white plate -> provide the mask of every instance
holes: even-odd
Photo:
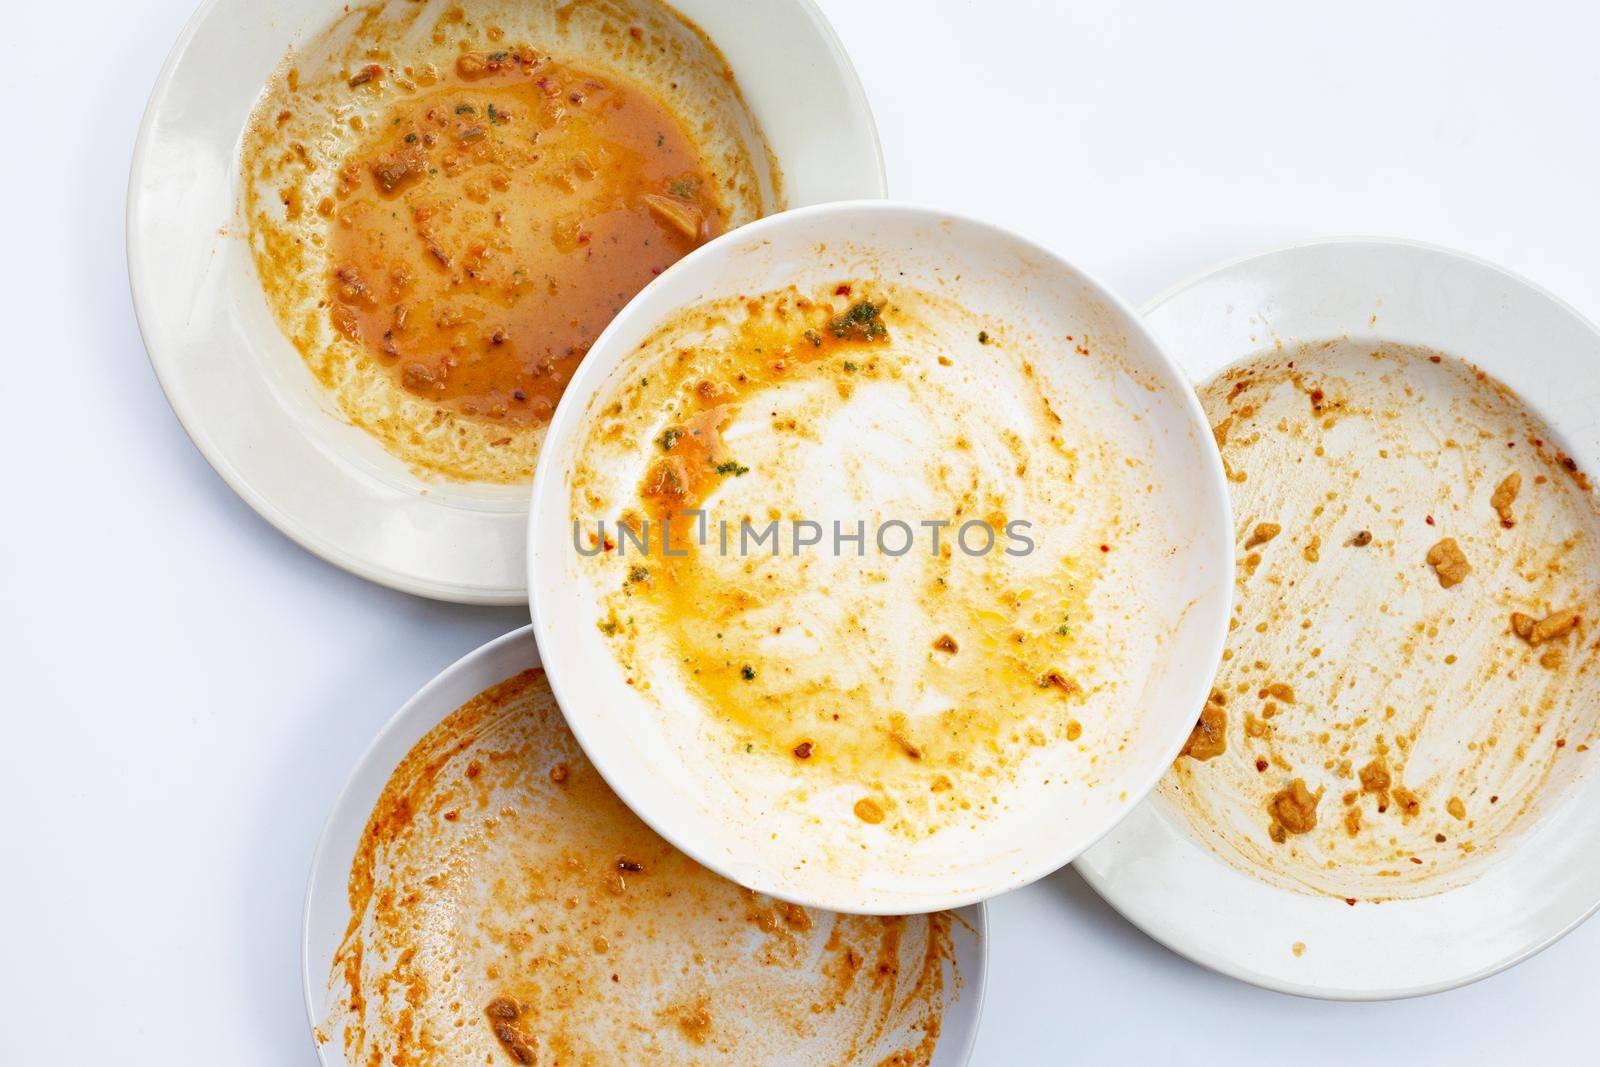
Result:
[[[1299,995],[1350,1000],[1399,998],[1445,990],[1491,975],[1547,947],[1600,906],[1600,775],[1582,774],[1523,837],[1510,843],[1476,881],[1437,895],[1350,907],[1341,899],[1285,891],[1234,869],[1195,839],[1152,797],[1077,862],[1078,869],[1112,906],[1155,939],[1195,962],[1256,985]],[[1339,338],[1421,346],[1467,359],[1506,384],[1559,434],[1563,447],[1586,471],[1600,470],[1600,332],[1567,305],[1521,278],[1462,254],[1417,244],[1355,239],[1298,245],[1223,265],[1158,297],[1145,308],[1146,323],[1197,383],[1273,344]],[[1300,957],[1289,950],[1296,941],[1309,947]]]
[[[392,773],[421,738],[453,711],[492,685],[541,663],[530,625],[483,645],[444,670],[406,703],[385,726],[359,760],[330,814],[313,857],[304,910],[301,947],[303,991],[310,1024],[314,1029],[327,1014],[328,979],[334,955],[351,919],[348,892],[349,872],[366,823]],[[933,1067],[960,1067],[967,1062],[976,1036],[985,991],[988,939],[987,912],[982,904],[963,909],[951,927],[956,972],[960,977],[958,996],[946,1006],[940,1038],[933,1057]],[[326,1067],[347,1067],[340,1043],[332,1040],[317,1045]]]
[[[301,545],[337,566],[395,589],[466,603],[512,604],[526,601],[524,539],[527,493],[524,487],[475,487],[421,482],[368,435],[339,418],[268,310],[240,227],[238,147],[245,122],[264,84],[292,46],[321,30],[344,9],[332,0],[207,0],[185,28],[156,82],[134,149],[127,213],[127,246],[135,310],[153,366],[180,421],[217,473],[262,516]],[[674,6],[703,29],[723,52],[779,163],[790,206],[886,194],[881,153],[865,95],[841,45],[811,0],[679,0]]]
[[[753,889],[801,904],[837,911],[899,914],[960,906],[1026,884],[1068,863],[1124,816],[1154,785],[1187,736],[1220,656],[1232,580],[1231,524],[1222,473],[1203,414],[1186,382],[1125,304],[1083,272],[1015,234],[971,219],[906,204],[828,204],[757,221],[696,250],[625,309],[595,344],[560,404],[537,468],[529,543],[531,612],[553,687],[577,739],[612,787],[655,831],[701,863]],[[1114,408],[1128,461],[1141,460],[1150,479],[1151,537],[1166,546],[1140,559],[1146,574],[1157,574],[1146,616],[1169,640],[1140,651],[1122,719],[1106,719],[1104,730],[1128,734],[1088,751],[1095,761],[1063,767],[1041,759],[1013,781],[996,782],[988,814],[953,821],[921,841],[869,827],[851,814],[843,782],[815,802],[782,798],[786,780],[772,773],[712,770],[704,710],[688,694],[662,706],[641,695],[618,662],[601,630],[598,587],[573,550],[570,481],[586,418],[601,391],[621,381],[639,344],[682,309],[734,295],[832,286],[842,278],[944,293],[981,321],[1012,324],[1018,338],[1038,338],[1027,351],[1044,379],[1096,391],[1079,402],[1066,395],[1058,401],[1079,414]],[[822,494],[871,461],[837,466],[822,458],[816,473]],[[1074,353],[1070,337],[1095,338],[1095,357]],[[819,501],[854,508],[848,499]]]

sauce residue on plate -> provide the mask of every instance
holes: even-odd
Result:
[[[678,118],[650,92],[615,76],[590,73],[522,48],[462,55],[449,75],[398,102],[346,161],[332,202],[330,311],[335,327],[396,376],[404,388],[464,414],[516,422],[548,418],[572,372],[599,333],[630,297],[678,258],[723,230],[722,212],[711,177]]]
[[[1186,751],[1160,785],[1163,804],[1217,853],[1246,872],[1291,889],[1357,900],[1423,896],[1471,881],[1583,771],[1600,722],[1600,649],[1592,624],[1600,594],[1600,519],[1591,487],[1545,426],[1504,386],[1461,360],[1413,348],[1339,341],[1254,358],[1219,375],[1199,391],[1227,468],[1240,545],[1232,629],[1212,696]]]
[[[397,767],[372,813],[350,872],[351,921],[330,975],[331,1012],[318,1031],[343,1044],[347,1063],[412,1067],[463,1063],[770,1062],[927,1064],[938,1039],[943,1009],[956,990],[948,913],[903,918],[837,915],[783,903],[749,892],[705,870],[652,833],[610,791],[570,736],[541,671],[530,670],[486,690],[429,732]]]
[[[1147,520],[1147,477],[1090,399],[1055,396],[1034,373],[1035,346],[933,294],[849,279],[812,291],[787,290],[695,306],[656,333],[596,401],[572,480],[572,513],[589,542],[605,640],[634,687],[666,703],[702,709],[679,733],[710,745],[704,756],[728,776],[790,783],[788,803],[913,839],[1004,810],[1010,780],[1024,765],[1049,781],[1092,783],[1125,745],[1133,723],[1120,711],[1139,656],[1155,641],[1137,560],[1153,547],[1157,523]],[[598,553],[601,522],[609,542],[621,552]],[[673,553],[662,550],[662,520],[668,520]]]
[[[657,274],[710,237],[783,206],[777,169],[723,57],[695,26],[654,0],[585,0],[559,5],[476,0],[458,6],[380,3],[353,9],[288,57],[256,106],[242,144],[243,208],[253,260],[272,315],[343,418],[372,434],[414,473],[487,483],[520,483],[529,478],[552,411],[580,359],[618,310]],[[273,364],[286,385],[294,374]]]

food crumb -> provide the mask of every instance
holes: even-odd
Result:
[[[1514,633],[1534,647],[1563,637],[1575,629],[1581,620],[1580,612],[1574,607],[1550,613],[1542,619],[1535,620],[1532,616],[1519,612],[1511,614],[1511,625]]]
[[[1302,957],[1306,949],[1306,945],[1302,942],[1297,941],[1292,946],[1292,952],[1295,957]]]
[[[1463,801],[1459,797],[1453,796],[1448,801],[1446,806],[1449,814],[1457,820],[1464,820],[1466,816],[1466,812]]]
[[[1275,842],[1282,843],[1286,833],[1301,834],[1309,832],[1317,826],[1316,809],[1323,792],[1311,793],[1303,778],[1297,777],[1272,797],[1269,803],[1269,811],[1273,819],[1269,834]]]
[[[1180,758],[1186,756],[1199,761],[1204,761],[1224,753],[1226,749],[1226,714],[1222,706],[1213,698],[1207,702],[1180,753]]]
[[[1499,482],[1492,494],[1490,502],[1491,506],[1498,514],[1502,527],[1509,529],[1514,526],[1515,522],[1511,507],[1517,496],[1522,482],[1521,474],[1513,470]]]
[[[1444,538],[1435,544],[1427,553],[1426,562],[1435,569],[1441,588],[1449,588],[1460,583],[1471,571],[1471,567],[1454,538]]]
[[[853,809],[856,816],[864,822],[871,824],[879,824],[884,820],[885,814],[880,805],[870,798],[862,798],[856,802]]]
[[[1269,542],[1281,532],[1281,527],[1275,523],[1265,522],[1257,524],[1252,532],[1245,542],[1243,547],[1247,550]]]

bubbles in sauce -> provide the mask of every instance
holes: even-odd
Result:
[[[337,331],[359,344],[408,391],[464,415],[522,423],[545,421],[591,343],[628,300],[664,269],[726,226],[712,177],[676,116],[648,90],[617,76],[592,73],[523,48],[463,54],[441,80],[400,98],[346,159],[333,195],[317,208],[331,217],[329,315]]]

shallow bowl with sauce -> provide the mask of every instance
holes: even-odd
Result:
[[[1023,238],[976,220],[902,204],[829,204],[761,220],[698,249],[638,297],[599,339],[558,408],[537,470],[529,535],[530,601],[541,652],[574,734],[613,789],[650,827],[701,863],[750,888],[803,905],[861,913],[913,913],[958,906],[1025,884],[1061,867],[1107,831],[1152,788],[1189,732],[1222,648],[1232,571],[1227,494],[1209,430],[1188,386],[1126,305],[1084,273]],[[918,577],[920,562],[823,558],[800,569],[825,581],[752,570],[747,589],[767,605],[742,614],[738,564],[696,557],[732,582],[683,595],[652,617],[629,594],[677,581],[665,556],[602,574],[575,529],[582,499],[613,517],[626,506],[633,463],[675,462],[696,430],[623,424],[624,411],[670,412],[738,393],[740,383],[794,373],[807,384],[729,400],[731,458],[686,458],[716,482],[704,507],[853,519],[844,509],[941,507],[970,492],[1061,489],[1058,511],[1029,515],[1044,546],[1057,531],[1084,538],[1082,555],[1043,553],[1042,571],[985,573],[1012,598],[999,607],[975,598],[917,611],[918,591],[960,587],[962,575]],[[841,316],[813,331],[791,317],[773,328],[799,337],[781,352],[759,340],[747,350],[766,367],[723,368],[717,381],[673,383],[671,367],[696,358],[698,324],[733,321],[772,291],[816,293]],[[883,368],[870,344],[831,352],[831,343],[881,316],[889,334]],[[623,667],[617,648],[671,631],[684,646],[637,653],[655,661]],[[703,647],[725,639],[749,641],[723,662]],[[818,315],[818,303],[799,296],[774,314]],[[1085,598],[1066,611],[1052,598],[1054,582]],[[968,502],[953,514],[995,516],[998,504]],[[1051,467],[1047,446],[1067,452],[1070,474]],[[590,441],[620,448],[620,456],[587,455]],[[1040,719],[1011,714],[1044,701]],[[1079,657],[1058,671],[1043,657]]]
[[[265,85],[293,48],[312,40],[347,8],[325,0],[207,0],[185,28],[155,84],[134,151],[127,211],[129,273],[137,317],[155,370],[179,420],[218,474],[268,521],[312,552],[353,573],[403,591],[459,602],[513,604],[526,600],[523,542],[527,496],[525,485],[489,485],[421,477],[340,413],[270,314],[251,256],[241,207],[240,136]],[[704,0],[671,4],[721,51],[782,175],[783,197],[789,206],[885,194],[882,155],[864,93],[839,42],[811,0],[771,0],[733,5]]]

